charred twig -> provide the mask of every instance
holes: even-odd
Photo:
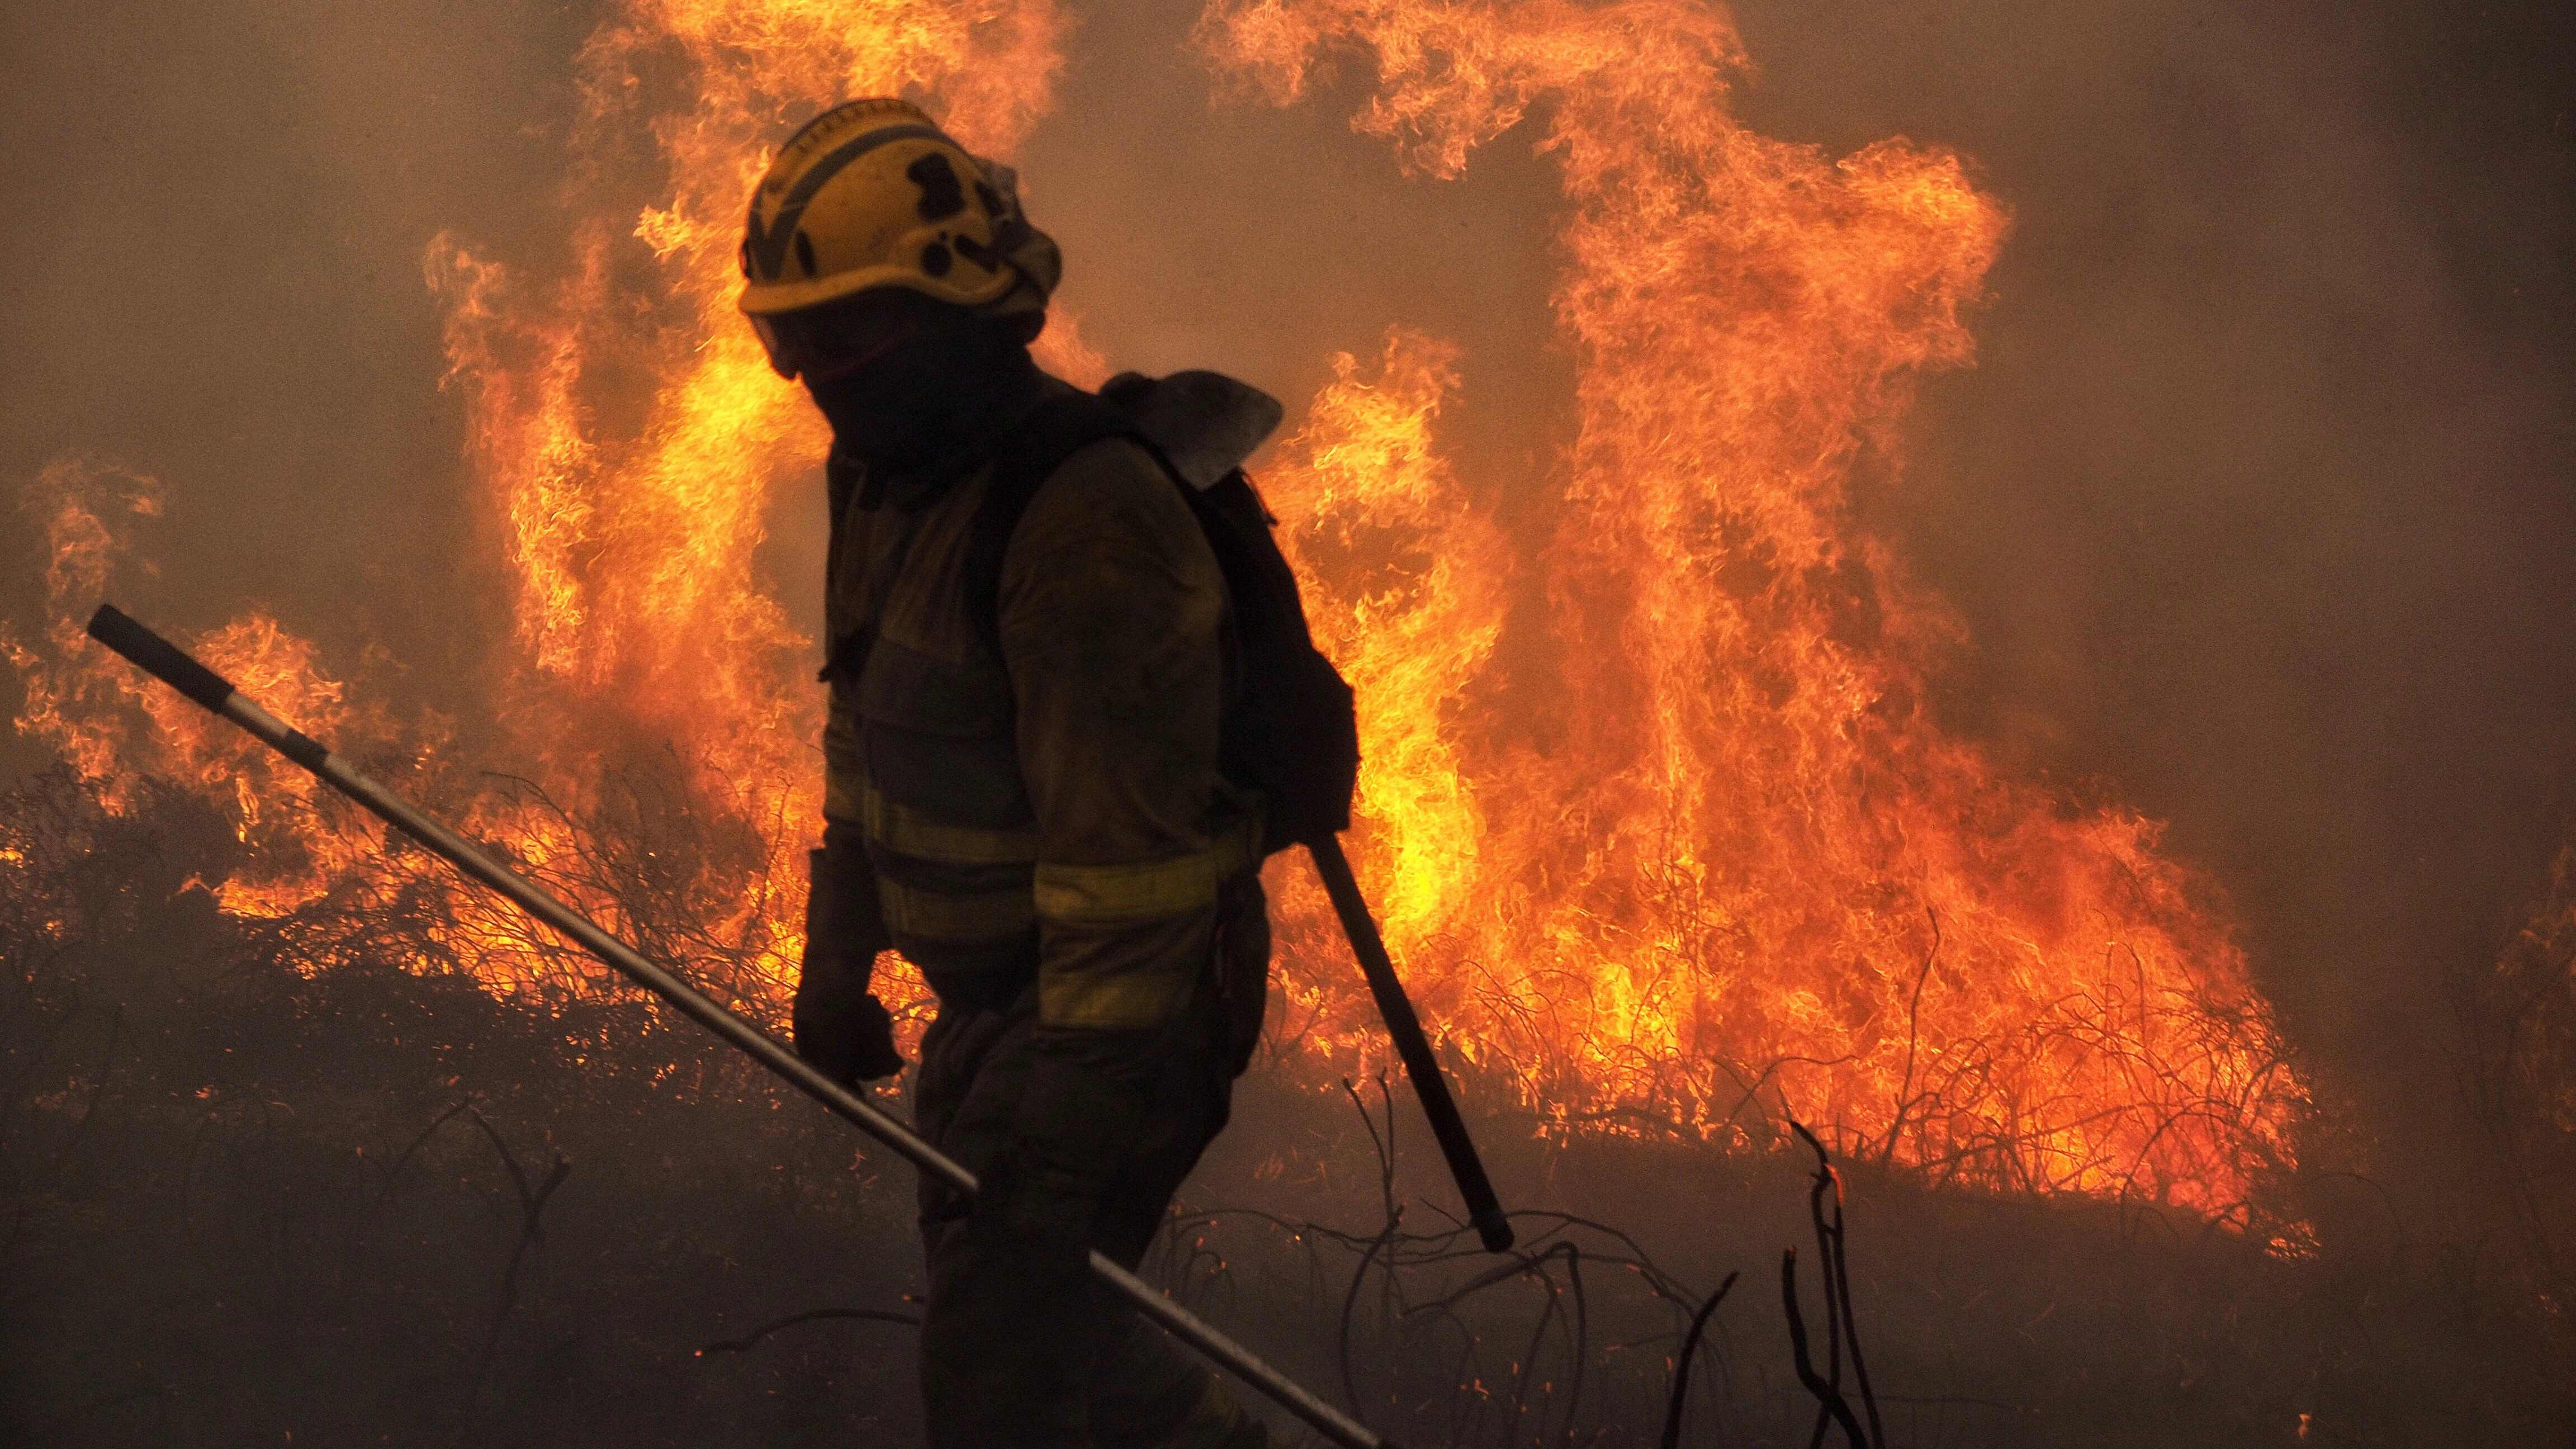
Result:
[[[474,1110],[472,1098],[459,1101],[418,1133],[396,1158],[387,1172],[385,1191],[389,1194],[400,1174],[409,1162],[446,1123],[461,1114]]]
[[[764,1326],[741,1338],[711,1343],[694,1350],[693,1357],[704,1357],[715,1354],[746,1352],[769,1337],[788,1328],[811,1322],[831,1320],[864,1320],[918,1327],[921,1321],[918,1316],[887,1310],[852,1308],[824,1308],[797,1313]]]
[[[1590,1358],[1588,1304],[1580,1270],[1581,1254],[1575,1243],[1564,1243],[1569,1286],[1574,1300],[1573,1338],[1569,1345],[1570,1368],[1566,1414],[1561,1436],[1570,1446],[1574,1437],[1574,1420],[1580,1406],[1588,1362]]]
[[[1204,1233],[1218,1221],[1213,1215],[1198,1213],[1186,1214],[1176,1205],[1167,1210],[1165,1227],[1156,1237],[1154,1250],[1162,1265],[1158,1275],[1172,1295],[1199,1304],[1200,1295],[1191,1291],[1203,1283],[1211,1292],[1221,1288],[1231,1303],[1234,1285],[1223,1253],[1209,1247]]]
[[[1542,1272],[1545,1260],[1572,1250],[1572,1244],[1560,1242],[1538,1251],[1512,1254],[1512,1260],[1477,1276],[1464,1286],[1437,1300],[1407,1307],[1402,1316],[1409,1317],[1446,1310],[1491,1286],[1523,1276]]]
[[[1457,1303],[1493,1285],[1519,1277],[1534,1277],[1548,1289],[1549,1297],[1533,1327],[1529,1343],[1519,1363],[1512,1415],[1515,1425],[1526,1415],[1529,1386],[1548,1327],[1562,1315],[1558,1291],[1545,1272],[1547,1261],[1562,1256],[1566,1261],[1576,1306],[1569,1334],[1570,1373],[1564,1436],[1571,1439],[1588,1353],[1588,1312],[1579,1270],[1580,1248],[1572,1242],[1558,1242],[1540,1251],[1518,1255],[1515,1261],[1486,1273],[1439,1301],[1406,1310],[1406,1317],[1438,1311],[1444,1314]],[[1543,1443],[1548,1437],[1543,1416],[1537,1441]]]
[[[1550,1325],[1559,1312],[1557,1295],[1551,1290],[1540,1314],[1533,1325],[1528,1346],[1519,1362],[1510,1422],[1516,1427],[1526,1418],[1528,1396],[1531,1382],[1537,1375],[1537,1355]]]
[[[1217,1207],[1193,1211],[1192,1222],[1249,1219],[1269,1226],[1310,1251],[1326,1245],[1349,1249],[1367,1272],[1381,1272],[1398,1307],[1387,1325],[1406,1340],[1443,1328],[1460,1334],[1455,1366],[1440,1382],[1470,1388],[1454,1403],[1440,1441],[1459,1445],[1582,1446],[1616,1429],[1584,1422],[1583,1405],[1605,1363],[1588,1337],[1592,1288],[1582,1272],[1584,1261],[1634,1270],[1647,1297],[1676,1311],[1670,1334],[1611,1346],[1615,1351],[1683,1340],[1707,1298],[1684,1287],[1654,1263],[1628,1234],[1597,1220],[1560,1212],[1524,1211],[1513,1216],[1521,1225],[1542,1225],[1537,1244],[1497,1266],[1479,1245],[1471,1225],[1453,1222],[1431,1231],[1356,1234],[1258,1209]],[[1515,1330],[1508,1368],[1485,1360],[1487,1339],[1458,1313],[1468,1302],[1512,1281],[1534,1281],[1546,1294],[1533,1320]],[[1319,1272],[1315,1288],[1329,1292],[1327,1316],[1339,1311],[1346,1392],[1357,1398],[1358,1354],[1365,1348],[1357,1328],[1356,1304],[1366,1276],[1334,1276],[1327,1290]],[[1475,1258],[1475,1272],[1419,1300],[1405,1290],[1415,1274]],[[1578,1230],[1599,1233],[1609,1247],[1605,1253],[1557,1237]],[[1385,1126],[1373,1108],[1366,1119],[1382,1146]],[[1409,1221],[1419,1204],[1399,1202],[1394,1210]],[[1552,1271],[1560,1258],[1568,1265],[1567,1280],[1557,1282]],[[1661,1404],[1668,1387],[1659,1381],[1652,1392]],[[1708,1319],[1697,1321],[1704,1341]]]
[[[1369,1134],[1380,1171],[1384,1225],[1363,1252],[1344,1297],[1337,1340],[1338,1357],[1347,1401],[1356,1411],[1360,1402],[1351,1361],[1351,1326],[1357,1298],[1381,1249],[1388,1251],[1387,1292],[1393,1292],[1395,1255],[1390,1245],[1401,1225],[1402,1207],[1394,1196],[1395,1158],[1395,1117],[1383,1072],[1377,1081],[1386,1104],[1386,1128],[1382,1135],[1354,1086],[1346,1077],[1342,1083]]]
[[[1687,1396],[1691,1366],[1709,1321],[1738,1279],[1739,1273],[1731,1272],[1694,1314],[1676,1359],[1672,1385],[1663,1432],[1660,1441],[1661,1449],[1677,1449]]]
[[[1849,1407],[1840,1394],[1842,1344],[1849,1342],[1855,1381],[1869,1419],[1870,1438],[1865,1442],[1882,1449],[1885,1443],[1884,1429],[1868,1379],[1852,1309],[1845,1245],[1842,1183],[1820,1141],[1802,1124],[1792,1121],[1794,1131],[1816,1155],[1817,1168],[1810,1192],[1810,1218],[1818,1237],[1823,1288],[1829,1319],[1827,1385],[1832,1397],[1820,1412],[1812,1443],[1821,1444],[1826,1415],[1839,1403],[1838,1418],[1849,1419]],[[1784,1263],[1784,1285],[1802,1381],[1808,1377],[1806,1341],[1794,1298],[1794,1255]],[[1825,1210],[1829,1192],[1831,1205],[1830,1217]]]
[[[1792,1245],[1784,1248],[1781,1277],[1783,1302],[1789,1326],[1795,1369],[1800,1381],[1819,1402],[1820,1414],[1810,1441],[1810,1449],[1822,1444],[1827,1421],[1840,1424],[1852,1449],[1873,1449],[1839,1390],[1814,1369],[1796,1289],[1796,1248]]]
[[[413,1158],[443,1126],[474,1106],[470,1097],[456,1103],[420,1131],[393,1160],[386,1172],[382,1192],[373,1204],[365,1199],[364,1154],[360,1149],[360,1203],[351,1225],[345,1252],[342,1288],[344,1304],[355,1290],[356,1276],[372,1213],[391,1197],[401,1174]]]
[[[494,1357],[501,1334],[518,1296],[520,1270],[530,1246],[542,1237],[540,1218],[546,1203],[568,1176],[572,1166],[567,1158],[556,1156],[542,1184],[532,1189],[526,1174],[504,1140],[481,1113],[468,1105],[464,1111],[493,1144],[510,1176],[522,1211],[520,1232],[502,1275],[499,1302],[482,1346],[468,1389],[460,1429],[470,1426],[474,1407]]]
[[[1919,1010],[1923,991],[1930,972],[1937,960],[1943,943],[1942,930],[1937,910],[1927,904],[1926,910],[1934,936],[1908,1001],[1908,1037],[1905,1061],[1894,1121],[1890,1124],[1881,1157],[1882,1162],[1891,1161],[1909,1114],[1922,1095],[1912,1093],[1919,1040]]]
[[[1836,1307],[1842,1326],[1842,1338],[1849,1348],[1854,1376],[1868,1420],[1873,1444],[1884,1447],[1885,1432],[1868,1377],[1852,1306],[1850,1278],[1845,1252],[1840,1179],[1834,1178],[1834,1215],[1831,1255],[1831,1273]]]

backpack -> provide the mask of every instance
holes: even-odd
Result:
[[[1272,537],[1276,522],[1238,464],[1278,425],[1280,405],[1258,390],[1213,372],[1184,372],[1159,381],[1128,373],[1112,379],[1098,395],[1076,392],[1042,401],[999,453],[993,479],[969,528],[964,584],[985,638],[999,651],[999,594],[1003,554],[1036,491],[1074,451],[1105,438],[1124,437],[1141,445],[1173,480],[1205,534],[1228,589],[1242,672],[1220,725],[1220,766],[1229,781],[1261,791],[1266,800],[1263,854],[1328,837],[1348,828],[1359,758],[1353,690],[1313,644],[1295,575]]]

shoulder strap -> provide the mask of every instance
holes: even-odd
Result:
[[[969,528],[963,565],[966,596],[981,635],[1000,656],[999,597],[1003,564],[1011,538],[1039,488],[1073,453],[1101,439],[1123,436],[1143,441],[1129,412],[1091,393],[1078,392],[1045,399],[1033,409],[995,459],[994,472]]]

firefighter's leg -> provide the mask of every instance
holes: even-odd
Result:
[[[1256,1449],[1269,1441],[1209,1373],[1157,1329],[1134,1318],[1091,1276],[1079,1247],[1058,1254],[1042,1243],[1010,1243],[978,1229],[958,1195],[925,1187],[923,1218],[931,1281],[920,1362],[931,1449],[980,1449],[1004,1445],[1059,1449]],[[1267,933],[1245,927],[1221,938],[1240,961],[1209,975],[1171,1036],[1160,1075],[1115,1164],[1082,1187],[1088,1245],[1132,1269],[1141,1258],[1180,1184],[1228,1119],[1232,1084],[1259,1024],[1258,994],[1247,1017],[1240,995],[1263,990]],[[1001,1010],[945,1012],[925,1039],[916,1090],[922,1135],[984,1178],[1011,1144],[1036,1064],[1034,995]],[[1257,887],[1230,893],[1233,912],[1263,925]]]
[[[1133,1268],[1165,1220],[1172,1197],[1228,1118],[1235,1058],[1224,1002],[1211,996],[1194,1008],[1195,1025],[1177,1042],[1153,1099],[1156,1109],[1102,1207],[1094,1232],[1095,1246],[1112,1259]],[[1271,1442],[1262,1425],[1241,1410],[1215,1375],[1161,1330],[1131,1313],[1121,1313],[1091,1381],[1090,1416],[1097,1445],[1149,1449],[1262,1449]]]
[[[1105,1336],[1098,1330],[1109,1304],[1079,1249],[1054,1253],[970,1230],[966,1200],[924,1183],[923,1226],[929,1281],[919,1357],[929,1449],[1091,1449],[1083,1389]],[[917,1087],[917,1124],[926,1138],[970,1170],[984,1176],[1007,1144],[1033,1062],[1030,1041],[1037,1022],[1033,997],[1006,1010],[946,1010],[925,1038]]]
[[[1130,1312],[1122,1314],[1114,1342],[1099,1360],[1093,1381],[1090,1414],[1098,1446],[1136,1446],[1140,1449],[1265,1449],[1272,1442],[1261,1424],[1244,1412],[1213,1373],[1193,1360],[1159,1329]]]

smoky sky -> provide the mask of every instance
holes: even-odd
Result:
[[[2508,932],[2564,833],[2576,743],[2576,375],[2571,24],[2559,7],[1749,0],[1734,10],[1757,68],[1738,101],[1757,130],[1843,153],[1895,134],[1963,151],[2015,222],[1974,327],[1978,365],[1928,380],[1898,467],[1862,479],[1863,515],[1965,619],[1973,642],[1941,683],[1943,717],[2028,774],[2171,821],[2168,844],[2231,900],[2260,978],[2326,1098],[2366,1124],[2375,1169],[2432,1183],[2453,1167],[2442,982]],[[1,20],[0,479],[12,490],[66,449],[126,462],[169,488],[130,607],[186,629],[265,603],[341,659],[376,641],[424,702],[469,715],[476,671],[506,624],[506,581],[476,527],[421,251],[441,229],[538,277],[563,261],[574,55],[599,10],[490,0],[364,6],[223,0],[183,5],[11,6]],[[1531,155],[1536,119],[1483,149],[1454,183],[1404,179],[1385,146],[1349,134],[1358,73],[1291,110],[1221,101],[1185,45],[1193,4],[1080,8],[1055,111],[1020,157],[1032,214],[1066,246],[1066,303],[1115,366],[1226,368],[1302,405],[1337,349],[1370,353],[1393,322],[1460,342],[1464,385],[1444,428],[1463,477],[1497,510],[1528,507],[1567,424],[1572,365],[1547,318],[1556,163]],[[799,620],[819,614],[820,496],[779,500],[771,560]],[[41,616],[41,556],[15,516],[0,608],[24,630]],[[14,740],[0,761],[14,775],[43,757]],[[630,204],[658,199],[638,168]]]
[[[1978,644],[1944,695],[1950,719],[2071,785],[2106,776],[2121,796],[2171,823],[2170,848],[2212,872],[2234,898],[2257,970],[2331,1107],[2349,1102],[2382,1140],[2362,1166],[2436,1182],[2486,1146],[2451,1115],[2445,972],[2474,968],[2521,919],[2565,830],[2576,722],[2576,363],[2570,155],[2576,155],[2576,32],[2565,12],[2495,7],[1767,5],[1738,9],[1748,45],[1769,73],[1746,97],[1754,124],[1842,150],[1887,133],[1958,146],[2017,217],[1980,320],[1977,370],[1934,381],[1911,430],[1913,471],[1883,494],[1879,522],[1969,621]]]

